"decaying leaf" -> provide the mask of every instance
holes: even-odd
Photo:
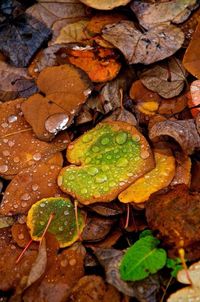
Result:
[[[200,235],[199,228],[200,196],[198,193],[190,193],[186,185],[178,185],[173,188],[167,193],[152,196],[151,201],[146,204],[146,215],[149,227],[153,230],[158,230],[160,235],[163,239],[166,244],[175,248],[179,248],[183,247],[186,251],[186,255],[187,259],[197,259],[200,254],[200,248],[199,244],[200,240]]]
[[[26,69],[22,68],[16,68],[11,66],[4,62],[0,61],[0,73],[1,77],[0,90],[0,100],[2,101],[6,101],[17,98],[22,97],[29,97],[29,96],[37,91],[37,88],[34,82],[27,74],[27,73]]]
[[[0,129],[0,174],[2,177],[11,178],[15,175],[19,173],[23,169],[29,167],[34,164],[38,162],[42,159],[49,158],[53,155],[59,151],[64,150],[69,141],[69,137],[67,133],[64,133],[58,136],[53,142],[49,143],[44,142],[37,139],[34,134],[32,130],[24,118],[21,109],[21,104],[25,101],[22,99],[16,99],[16,100],[0,104],[0,118],[1,122]]]
[[[2,201],[0,205],[0,213],[3,215],[7,215],[26,214],[33,204],[40,199],[57,196],[57,195],[62,193],[57,185],[57,177],[59,173],[62,166],[62,160],[60,163],[58,159],[55,158],[55,163],[48,163],[48,161],[40,163],[24,169],[15,176],[12,180],[7,187]]]
[[[124,206],[122,204],[115,202],[112,202],[108,203],[100,203],[89,205],[89,209],[100,215],[107,217],[119,215],[123,213],[124,213]]]
[[[106,275],[106,281],[115,287],[121,292],[128,296],[137,298],[139,302],[147,301],[151,301],[156,302],[156,294],[159,288],[159,283],[158,279],[156,275],[151,276],[142,281],[131,282],[127,282],[123,281],[120,277],[119,269],[119,265],[123,256],[123,252],[115,249],[96,249],[95,254],[103,267],[104,267]]]
[[[184,35],[182,31],[178,28],[172,25],[163,24],[155,27],[144,33],[140,32],[135,26],[133,22],[129,21],[122,21],[115,24],[105,26],[103,30],[103,38],[108,41],[120,50],[123,54],[127,60],[129,64],[134,64],[138,63],[149,64],[162,60],[172,55],[182,46],[184,39]]]
[[[199,79],[200,79],[200,61],[199,56],[200,38],[200,23],[198,23],[198,24],[195,31],[193,35],[190,43],[184,55],[183,62],[183,64],[187,71],[189,71],[191,74]]]
[[[110,10],[116,7],[128,4],[131,0],[100,0],[102,1],[96,0],[80,0],[80,1],[89,6],[96,9],[105,10]]]
[[[175,174],[175,160],[172,154],[170,149],[163,145],[163,149],[159,148],[154,149],[154,153],[156,165],[155,168],[137,180],[124,191],[120,193],[119,197],[118,197],[120,201],[125,203],[129,202],[140,203],[147,201],[149,199],[150,195],[168,186],[171,182]]]
[[[12,217],[0,216],[0,229],[3,228],[11,226],[14,222],[14,219]]]
[[[50,28],[57,20],[62,19],[67,19],[69,23],[72,22],[70,23],[80,20],[86,16],[87,15],[86,8],[80,1],[76,0],[63,1],[57,0],[52,1],[50,0],[39,0],[36,4],[28,8],[26,12],[39,20],[45,24]]]
[[[39,21],[35,18],[27,14],[22,14],[18,16],[11,22],[9,20],[2,24],[1,23],[0,36],[0,51],[7,57],[9,57],[9,61],[16,67],[26,67],[29,63],[35,53],[42,45],[44,43],[50,38],[51,30],[46,27],[43,23]]]
[[[136,15],[140,23],[143,27],[147,29],[156,26],[161,23],[170,22],[178,24],[184,22],[188,18],[191,13],[191,11],[198,7],[198,0],[173,0],[161,1],[153,2],[136,0],[131,4],[131,8]]]
[[[105,82],[114,79],[117,75],[121,67],[121,65],[118,60],[118,56],[115,50],[101,47],[102,46],[92,47],[75,45],[70,47],[61,48],[57,52],[57,60],[59,64],[70,63],[80,68],[86,72],[92,82]]]
[[[65,64],[60,66],[48,67],[41,72],[37,80],[37,84],[40,90],[45,96],[41,94],[35,94],[22,104],[22,110],[27,121],[32,127],[37,137],[43,140],[51,140],[58,132],[67,128],[72,122],[74,117],[80,109],[80,107],[86,100],[91,91],[91,84],[86,74],[79,69],[72,65]],[[40,113],[38,116],[38,109]]]
[[[188,270],[188,274],[190,278],[188,281],[188,277],[185,270],[182,270],[178,272],[177,278],[179,282],[190,285],[190,286],[177,290],[175,293],[171,294],[167,301],[168,302],[176,302],[180,301],[184,302],[193,301],[198,301],[200,296],[200,288],[199,284],[200,274],[200,262],[196,262],[190,266]],[[191,279],[192,283],[191,285],[190,281]]]
[[[61,189],[79,200],[82,204],[89,204],[99,201],[103,201],[107,202],[111,201],[132,182],[153,168],[154,163],[149,145],[143,136],[134,127],[129,124],[121,122],[105,122],[99,124],[94,128],[86,133],[71,144],[67,151],[67,160],[73,164],[62,169],[58,178],[58,183]]]
[[[46,226],[52,214],[52,220],[48,228],[48,232],[54,234],[59,243],[60,247],[65,247],[71,245],[78,239],[84,227],[84,216],[78,209],[78,218],[76,222],[76,220],[74,207],[70,200],[66,198],[57,197],[53,198],[45,198],[35,203],[31,208],[28,213],[27,220],[27,225],[29,228],[32,239],[40,242]]]
[[[200,162],[198,161],[194,161],[193,166],[192,164],[192,169],[191,173],[192,171],[191,185],[191,189],[194,191],[200,192],[200,181],[199,183],[200,175]]]
[[[181,28],[185,35],[184,47],[188,47],[188,46],[190,42],[194,32],[197,26],[199,21],[200,21],[200,9],[198,9],[194,12],[193,12],[189,19],[185,22],[179,25]]]
[[[108,118],[104,119],[104,121],[118,121],[125,122],[133,126],[137,126],[137,122],[136,118],[132,113],[127,110],[123,108],[119,108],[115,110]]]
[[[187,120],[168,120],[156,123],[150,130],[149,135],[150,139],[154,139],[161,136],[169,136],[176,140],[186,154],[192,154],[196,149],[200,149],[200,136],[197,131],[196,124],[195,126],[195,121],[191,119]]]
[[[193,117],[195,117],[199,114],[200,110],[200,80],[196,80],[191,83],[190,90],[190,95],[188,95],[188,103],[189,107],[194,109],[191,109],[191,114],[192,112]],[[194,107],[198,107],[197,108],[193,108]]]
[[[153,66],[153,67],[143,72],[140,76],[140,78],[144,86],[150,90],[151,90],[158,93],[161,97],[168,98],[166,99],[172,98],[180,94],[184,87],[187,73],[181,63],[177,58],[173,57],[166,62],[166,63],[161,65],[161,64]]]
[[[189,156],[183,156],[185,155],[181,152],[177,152],[175,153],[176,163],[176,168],[175,175],[171,183],[172,187],[173,185],[184,184],[190,186],[191,180],[191,164],[192,166],[191,160]]]

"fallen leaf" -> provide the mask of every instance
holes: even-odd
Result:
[[[102,277],[94,275],[88,275],[90,276],[85,275],[87,276],[82,277],[75,286],[72,290],[72,291],[69,298],[69,302],[85,302],[83,301],[92,302],[108,302],[106,301],[121,302],[120,295],[112,286],[105,284],[105,283]],[[111,294],[111,298],[107,295]],[[111,289],[112,287],[112,294],[111,292],[110,294]],[[108,300],[109,297],[112,300]]]
[[[89,39],[90,37],[87,33],[86,28],[88,24],[88,21],[83,20],[68,24],[66,26],[62,28],[59,35],[56,39],[54,43],[55,44],[70,43],[81,42],[81,41]]]
[[[124,206],[119,203],[119,204],[115,202],[111,202],[109,203],[103,203],[93,204],[88,206],[90,210],[91,210],[100,215],[107,217],[119,215],[123,213],[124,211]]]
[[[17,68],[13,67],[2,61],[0,61],[0,73],[1,77],[0,90],[0,100],[3,101],[7,101],[13,99],[15,99],[21,97],[28,97],[37,91],[37,88],[33,80],[27,74],[27,73],[26,69],[22,68]]]
[[[169,99],[174,97],[180,94],[184,87],[187,73],[186,72],[180,61],[176,58],[171,57],[165,64],[156,65],[153,67],[141,73],[140,78],[142,82],[143,85],[150,90],[156,92],[162,97]]]
[[[12,225],[13,225],[14,221],[14,219],[12,217],[0,216],[0,229],[3,228],[8,227]]]
[[[192,154],[196,149],[200,149],[200,137],[198,133],[196,128],[195,121],[191,119],[188,120],[168,120],[156,123],[151,129],[150,128],[149,135],[150,139],[153,140],[161,136],[169,136],[176,140],[181,147],[185,154]]]
[[[177,278],[179,282],[190,285],[190,286],[177,290],[175,293],[171,294],[167,301],[168,302],[176,302],[181,300],[182,302],[194,301],[194,302],[199,300],[200,292],[199,282],[200,276],[200,262],[196,262],[191,265],[187,271],[188,274],[192,282],[192,284],[190,284],[190,280],[188,280],[188,277],[185,270],[182,270],[178,272]]]
[[[161,23],[170,22],[178,24],[183,22],[187,20],[193,10],[198,7],[199,3],[195,0],[182,0],[162,1],[150,3],[148,1],[144,1],[136,0],[131,4],[131,8],[136,15],[140,23],[143,27],[147,29],[156,26]]]
[[[118,228],[117,230],[116,228],[110,232],[108,236],[107,236],[102,240],[98,242],[96,242],[86,243],[85,246],[94,250],[97,248],[102,248],[107,249],[111,248],[115,245],[116,245],[118,241],[122,236],[122,231]]]
[[[199,134],[200,136],[200,113],[199,113],[196,118],[195,123],[196,121],[196,127]]]
[[[179,25],[181,29],[184,33],[185,35],[185,39],[183,47],[187,48],[190,42],[194,32],[197,26],[199,21],[200,21],[200,9],[198,9],[194,11],[188,20],[183,23]]]
[[[94,0],[79,0],[83,3],[93,8],[101,10],[110,10],[116,7],[128,4],[131,0],[100,0],[102,1]]]
[[[92,217],[87,217],[87,222],[82,234],[82,240],[89,242],[95,242],[103,240],[109,233],[111,230],[111,229],[116,222],[117,221],[112,218],[100,217],[95,217],[90,216]]]
[[[196,80],[191,83],[190,90],[190,94],[188,94],[188,104],[191,109],[190,110],[193,116],[194,117],[195,117],[199,114],[200,110],[200,80]],[[195,107],[197,108],[192,108]]]
[[[48,163],[48,161],[45,161],[24,169],[15,176],[9,184],[6,189],[4,194],[3,199],[0,205],[0,213],[3,215],[9,215],[26,214],[33,204],[39,200],[45,198],[57,196],[62,194],[57,184],[57,177],[60,171],[62,166],[62,161],[60,164],[57,159],[54,163]]]
[[[164,24],[157,26],[144,33],[140,32],[135,26],[133,22],[129,21],[122,21],[115,24],[105,26],[103,30],[103,38],[108,41],[121,51],[125,57],[129,64],[137,64],[135,63],[150,64],[162,60],[172,55],[182,46],[184,39],[184,35],[182,31],[178,28],[172,25],[168,25]]]
[[[155,148],[154,151],[155,160],[156,164],[155,168],[137,180],[132,184],[124,191],[120,193],[118,197],[121,202],[125,203],[129,202],[140,203],[147,201],[149,199],[150,195],[168,186],[171,182],[174,177],[175,173],[175,160],[170,149],[165,146],[162,148]]]
[[[200,181],[199,183],[200,175],[200,162],[198,161],[194,161],[194,164],[193,162],[191,173],[192,171],[191,186],[190,185],[191,189],[191,190],[195,191],[200,192]]]
[[[114,79],[117,75],[122,65],[119,63],[118,56],[115,50],[101,47],[100,46],[94,47],[83,46],[83,47],[76,45],[69,46],[67,47],[59,49],[56,54],[57,56],[57,62],[60,64],[70,63],[80,68],[86,72],[92,82],[105,82]]]
[[[12,237],[14,241],[19,247],[24,248],[25,248],[30,241],[31,239],[28,229],[25,223],[19,223],[17,222],[13,224],[11,228]],[[36,243],[32,243],[30,247],[29,247],[31,250],[34,249],[38,250],[38,244]]]
[[[125,122],[133,126],[137,126],[137,121],[135,116],[134,115],[134,114],[123,108],[119,108],[115,110],[110,116],[103,120],[106,121],[118,121]]]
[[[115,287],[121,292],[128,296],[137,298],[139,302],[148,301],[156,301],[156,293],[160,287],[158,279],[156,275],[151,276],[142,281],[128,282],[123,281],[120,277],[119,269],[119,265],[123,256],[123,252],[115,249],[96,249],[95,254],[103,267],[104,267],[106,275],[106,281]]]
[[[35,4],[29,8],[28,8],[26,12],[39,20],[44,23],[47,27],[51,28],[54,23],[60,19],[66,19],[71,22],[74,22],[80,20],[87,15],[86,11],[87,7],[85,6],[77,0],[63,1],[57,0],[51,1],[53,0],[40,0]]]
[[[44,237],[39,246],[38,254],[36,259],[31,268],[27,281],[26,288],[30,286],[40,278],[44,273],[46,268],[47,262],[47,256],[46,245],[46,241]]]
[[[31,238],[36,241],[41,241],[43,237],[42,237],[51,215],[53,215],[52,220],[48,228],[48,232],[54,235],[58,241],[60,247],[64,247],[69,246],[79,239],[80,235],[83,230],[85,224],[84,221],[84,215],[78,208],[77,212],[78,218],[77,220],[76,217],[74,206],[68,198],[56,197],[45,198],[35,203],[31,208],[28,213],[27,220],[27,225],[30,230]]]
[[[186,259],[196,259],[200,256],[199,243],[200,234],[199,229],[199,216],[200,208],[199,206],[200,194],[190,193],[187,186],[183,184],[174,187],[167,193],[152,196],[151,200],[146,204],[146,215],[148,224],[151,229],[159,231],[160,237],[167,246],[171,246],[173,249],[177,250],[180,248],[184,248],[186,252]]]
[[[20,172],[22,169],[27,168],[33,165],[41,160],[49,158],[59,151],[64,150],[69,141],[69,137],[67,133],[63,133],[50,143],[48,143],[38,140],[35,136],[32,130],[24,118],[21,109],[21,104],[25,101],[22,99],[16,99],[16,100],[0,104],[0,118],[1,122],[0,129],[0,174],[2,177],[11,178]]]
[[[35,94],[22,104],[22,109],[24,116],[27,121],[33,128],[33,130],[39,139],[48,141],[53,139],[58,132],[67,128],[72,122],[74,117],[80,109],[80,107],[86,100],[91,91],[91,84],[86,74],[72,65],[65,64],[60,66],[48,67],[41,72],[37,80],[37,84],[40,90],[45,96],[41,94]],[[38,117],[38,110],[40,111],[40,115]]]
[[[82,203],[87,205],[98,201],[103,202],[108,202],[114,200],[120,192],[124,190],[129,184],[153,168],[154,163],[149,145],[143,136],[134,127],[122,122],[105,122],[99,124],[94,128],[86,133],[71,144],[67,151],[67,158],[69,162],[73,164],[62,169],[58,178],[58,183],[61,189],[76,198]]]
[[[121,261],[119,269],[122,280],[127,281],[138,281],[147,278],[150,274],[154,274],[165,266],[167,258],[166,250],[158,247],[160,241],[151,234],[146,236],[139,238],[132,246],[128,248],[123,257]]]
[[[175,175],[171,183],[171,187],[172,186],[180,184],[186,184],[189,188],[191,181],[191,164],[192,166],[191,160],[189,156],[185,156],[181,153],[180,152],[176,152],[175,154],[176,162],[176,168]]]
[[[5,56],[9,58],[9,60],[14,66],[19,67],[26,67],[29,63],[33,56],[36,52],[42,45],[44,43],[48,40],[51,34],[51,30],[46,27],[43,23],[39,21],[35,18],[27,14],[21,14],[15,18],[11,23],[9,19],[2,24],[1,23],[0,38],[0,50]]]
[[[200,62],[198,52],[200,45],[200,24],[199,22],[194,33],[192,36],[191,42],[190,43],[184,55],[183,62],[183,64],[187,71],[188,71],[194,76],[199,79],[200,79],[200,71],[199,73],[200,67]]]

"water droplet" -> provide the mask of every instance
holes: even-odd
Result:
[[[112,156],[111,155],[107,155],[106,157],[108,160],[112,159]]]
[[[133,136],[133,140],[137,142],[139,142],[141,138],[140,137],[140,136],[136,134],[136,135]]]
[[[8,141],[8,143],[9,147],[13,147],[15,144],[15,142],[13,141]]]
[[[94,167],[88,167],[87,171],[89,175],[95,176],[93,175],[95,175],[99,172],[98,168]]]
[[[18,237],[21,241],[22,240],[24,239],[24,235],[22,233],[18,235]]]
[[[90,90],[92,89],[87,88],[89,89],[87,89],[83,92],[86,97],[90,95],[92,91]]]
[[[82,139],[83,142],[86,143],[90,142],[93,138],[94,137],[90,134],[85,134]]]
[[[59,176],[57,182],[59,187],[60,186],[61,186],[63,182],[63,177],[61,176]]]
[[[24,193],[21,197],[21,200],[25,200],[25,201],[30,199],[30,195],[28,193]]]
[[[16,120],[17,122],[17,116],[15,115],[10,115],[8,118],[8,122],[11,123],[15,122]]]
[[[69,175],[68,178],[70,180],[74,180],[75,178],[75,176],[73,175]]]
[[[18,163],[20,160],[20,158],[18,157],[14,157],[13,161],[16,163]]]
[[[4,156],[9,156],[10,154],[11,153],[7,150],[5,150],[2,152]]]
[[[81,193],[84,194],[86,194],[88,192],[86,188],[82,188],[84,189],[81,189]]]
[[[66,129],[68,125],[69,117],[67,114],[63,113],[56,113],[52,115],[45,121],[45,127],[48,132],[53,134],[57,134],[60,131]]]
[[[40,225],[44,226],[45,224],[45,222],[44,221],[40,221]]]
[[[127,133],[123,132],[117,134],[115,139],[117,144],[121,145],[125,143],[127,140]]]
[[[102,145],[106,145],[110,143],[110,139],[108,137],[104,137],[103,139],[102,137],[101,143]]]
[[[27,205],[27,204],[24,200],[21,204],[21,205],[24,209]]]
[[[63,227],[61,225],[59,228],[59,231],[63,231]]]
[[[100,174],[96,175],[95,180],[97,183],[103,183],[107,181],[107,176],[105,174],[99,173]]]
[[[6,165],[1,165],[0,168],[0,173],[4,173],[8,171],[8,166]]]
[[[37,184],[33,184],[32,186],[32,190],[35,191],[37,191],[39,187]]]
[[[13,208],[17,209],[18,208],[18,204],[14,204],[13,207]]]
[[[141,154],[140,155],[142,159],[147,159],[150,155],[148,151],[141,151]]]
[[[8,127],[8,123],[5,122],[1,124],[2,128],[7,128]]]
[[[64,215],[67,215],[65,216],[69,215],[69,213],[66,209],[66,211],[64,211]]]
[[[107,165],[102,165],[101,168],[102,171],[105,172],[109,170],[111,168]]]
[[[44,208],[42,207],[45,207],[45,203],[42,203],[41,202],[40,207]]]
[[[68,261],[69,260],[65,259],[63,260],[62,260],[60,264],[61,264],[62,267],[66,267],[68,265]]]
[[[73,266],[75,265],[77,261],[75,260],[77,259],[70,259],[69,262],[70,265]]]
[[[100,151],[100,148],[97,146],[93,146],[92,149],[92,151],[96,153]]]
[[[41,158],[41,154],[39,153],[35,153],[33,156],[33,158],[35,161],[39,161]]]
[[[110,187],[115,187],[117,185],[116,182],[112,181],[110,181],[109,184]]]
[[[122,167],[124,167],[128,165],[128,160],[125,158],[120,158],[117,164],[117,166]]]

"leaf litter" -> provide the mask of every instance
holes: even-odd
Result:
[[[152,1],[140,0],[99,1],[93,0],[50,0],[26,1],[2,0],[0,6],[0,72],[2,80],[0,86],[0,205],[0,291],[0,301],[72,302],[89,301],[102,302],[113,301],[117,302],[134,301],[144,302],[171,301],[199,301],[199,264],[200,254],[199,215],[200,137],[199,56],[199,1],[193,0]]]

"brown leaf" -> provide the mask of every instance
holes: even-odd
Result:
[[[85,102],[88,95],[91,91],[91,84],[86,74],[85,74],[79,69],[71,65],[66,64],[60,66],[48,67],[41,72],[37,80],[38,87],[45,96],[38,94],[32,96],[22,104],[22,109],[24,116],[28,123],[32,126],[34,131],[38,138],[46,141],[52,140],[58,132],[67,128],[72,122],[74,117],[80,109],[80,106]],[[38,109],[40,113],[38,116]]]
[[[199,79],[200,79],[200,60],[199,56],[200,40],[200,23],[199,23],[193,35],[190,43],[184,55],[183,62],[183,64],[187,71],[189,71],[191,74]]]
[[[87,15],[85,6],[77,0],[64,1],[58,0],[39,0],[38,3],[28,8],[26,12],[44,23],[49,27],[51,27],[57,20],[62,19],[66,19],[72,22],[78,21]]]
[[[107,25],[103,30],[103,38],[111,43],[123,53],[129,64],[137,64],[135,63],[150,64],[162,60],[172,55],[182,46],[184,39],[184,35],[182,31],[178,28],[172,25],[168,25],[164,24],[157,26],[144,33],[137,30],[133,22],[129,21],[123,21],[111,25]]]
[[[199,219],[200,211],[200,194],[190,193],[187,186],[182,184],[183,185],[178,185],[171,189],[168,193],[156,195],[152,196],[151,200],[146,204],[146,215],[149,227],[153,230],[158,230],[160,235],[163,239],[164,243],[169,246],[173,247],[173,249],[184,248],[186,252],[186,259],[197,259],[200,255],[200,244],[199,246],[200,238],[200,223]]]
[[[95,217],[89,217],[87,218],[87,222],[82,234],[82,239],[85,241],[94,242],[103,240],[108,234],[113,226],[115,224],[116,220],[103,217],[97,217],[93,216]]]
[[[191,186],[191,190],[195,191],[200,192],[200,180],[199,182],[200,176],[200,161],[194,161],[193,165],[192,166],[192,173]]]
[[[144,1],[136,0],[131,4],[131,8],[138,18],[140,23],[143,27],[147,29],[156,26],[161,23],[170,22],[178,24],[184,22],[190,15],[192,10],[198,7],[198,1],[194,0],[189,0],[179,1],[181,0],[162,1],[150,3],[148,1]]]
[[[176,152],[175,154],[176,164],[177,162],[176,167],[175,175],[170,185],[174,186],[172,185],[184,184],[188,186],[190,186],[191,180],[191,160],[189,156],[183,156],[185,155],[179,152]]]
[[[27,227],[26,223],[19,223],[17,222],[13,224],[11,228],[12,237],[15,242],[19,247],[24,248],[25,248],[28,243],[30,242],[31,238],[29,231]],[[34,249],[38,250],[38,243],[35,242],[30,245],[29,249]]]
[[[29,167],[43,159],[52,157],[57,152],[65,149],[69,141],[69,137],[67,133],[63,133],[50,143],[43,142],[37,139],[34,134],[32,130],[24,118],[21,109],[21,104],[25,101],[22,99],[17,99],[13,101],[0,104],[0,118],[1,122],[0,133],[0,174],[2,177],[11,178],[15,175],[19,173],[23,169]]]
[[[102,1],[96,0],[80,0],[80,1],[89,6],[96,9],[105,10],[110,10],[116,7],[128,4],[131,0],[100,0]]]
[[[62,193],[59,188],[57,184],[57,177],[59,173],[62,166],[57,162],[53,163],[49,163],[45,161],[24,169],[15,176],[9,184],[6,189],[4,194],[3,199],[0,205],[0,213],[3,215],[7,215],[26,214],[33,204],[42,198],[46,198],[56,196]]]
[[[194,120],[190,119],[191,120],[178,120],[176,121],[172,120],[168,120],[161,122],[156,123],[150,130],[149,135],[150,139],[152,140],[160,136],[169,136],[176,140],[186,154],[192,154],[196,149],[200,149],[200,137],[197,131]]]
[[[17,98],[22,97],[29,97],[29,96],[37,91],[37,88],[33,80],[27,74],[27,70],[24,68],[16,68],[11,66],[4,62],[0,61],[0,74],[1,78],[0,89],[0,100],[2,101],[6,101]]]
[[[88,208],[93,211],[100,215],[107,217],[119,215],[123,213],[124,211],[124,207],[120,202],[119,204],[115,202],[112,202],[108,203],[101,203],[89,205]]]
[[[160,65],[156,65],[153,67],[145,71],[141,74],[140,78],[144,86],[150,90],[151,90],[158,93],[161,97],[168,98],[166,99],[172,98],[180,94],[184,87],[186,76],[187,74],[185,70],[180,61],[176,58],[171,57],[165,64]]]
[[[182,31],[184,32],[185,36],[184,47],[188,47],[188,46],[190,42],[194,32],[197,26],[199,21],[200,21],[200,9],[198,9],[194,12],[193,12],[189,19],[185,22],[179,25]]]

